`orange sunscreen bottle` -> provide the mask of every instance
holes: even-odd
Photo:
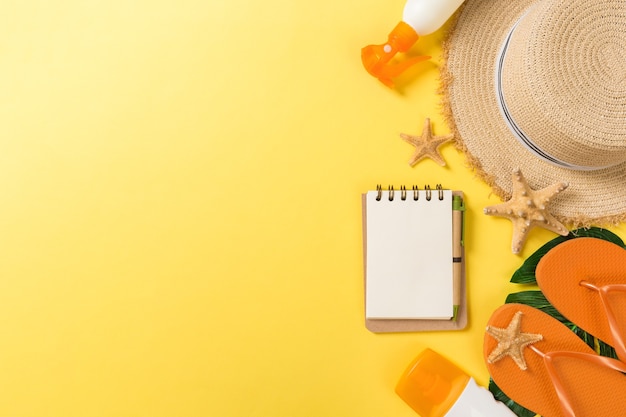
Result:
[[[441,27],[463,2],[463,0],[407,0],[404,9],[402,19],[389,35],[386,43],[381,45],[370,45],[363,48],[361,54],[363,64],[368,72],[389,87],[393,87],[393,78],[399,75],[412,65],[431,58],[427,56],[420,56],[411,58],[395,63],[389,62],[398,52],[403,53],[408,51],[420,36],[427,35],[434,32]]]
[[[441,355],[429,349],[424,349],[410,365],[403,374],[396,387],[396,393],[412,408],[422,417],[517,417],[505,404],[494,399],[493,395],[486,389],[476,384],[475,380]]]

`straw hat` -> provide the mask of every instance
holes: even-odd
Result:
[[[513,171],[519,167],[532,189],[539,189],[558,182],[567,182],[570,186],[550,203],[551,213],[562,222],[577,227],[626,221],[626,0],[466,0],[444,47],[445,68],[441,71],[445,114],[459,144],[482,179],[491,185],[497,195],[504,199],[510,198]]]

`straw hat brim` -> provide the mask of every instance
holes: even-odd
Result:
[[[497,103],[494,78],[495,64],[504,39],[515,23],[536,0],[521,0],[513,2],[486,0],[467,0],[457,13],[445,43],[441,79],[444,114],[459,146],[466,154],[470,164],[482,179],[492,187],[495,194],[504,200],[510,198],[513,171],[519,167],[532,189],[540,189],[558,182],[568,182],[569,187],[552,200],[548,209],[559,221],[574,227],[596,225],[616,224],[626,220],[626,163],[596,171],[577,171],[559,167],[543,161],[520,144],[510,131],[502,117]]]

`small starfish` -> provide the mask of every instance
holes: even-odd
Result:
[[[542,334],[521,333],[521,320],[522,312],[518,310],[513,317],[510,323],[506,329],[487,326],[486,332],[492,336],[498,341],[498,345],[494,348],[488,357],[487,362],[491,364],[496,362],[506,356],[510,356],[521,370],[526,370],[527,366],[524,358],[523,349],[527,346],[543,339]]]
[[[512,252],[516,254],[521,251],[528,233],[533,227],[538,226],[564,236],[568,234],[568,230],[547,211],[546,206],[552,197],[566,189],[569,185],[563,182],[554,184],[540,190],[534,190],[530,188],[520,170],[516,169],[513,174],[513,184],[512,197],[507,202],[485,208],[483,213],[507,218],[511,220],[513,225]]]
[[[439,152],[438,149],[442,144],[451,140],[454,136],[452,133],[444,136],[433,136],[431,128],[430,119],[426,118],[423,130],[420,136],[414,136],[401,133],[400,137],[409,143],[413,145],[416,149],[409,163],[412,166],[425,157],[429,157],[443,167],[447,164]]]

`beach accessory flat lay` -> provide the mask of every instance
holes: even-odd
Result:
[[[494,193],[504,200],[512,197],[512,173],[519,167],[532,190],[540,190],[559,182],[570,185],[550,202],[550,213],[560,222],[574,227],[618,223],[626,220],[626,23],[626,1],[615,0],[466,0],[445,43],[441,91],[444,97],[444,114],[459,146],[465,153],[480,177],[493,187]]]

